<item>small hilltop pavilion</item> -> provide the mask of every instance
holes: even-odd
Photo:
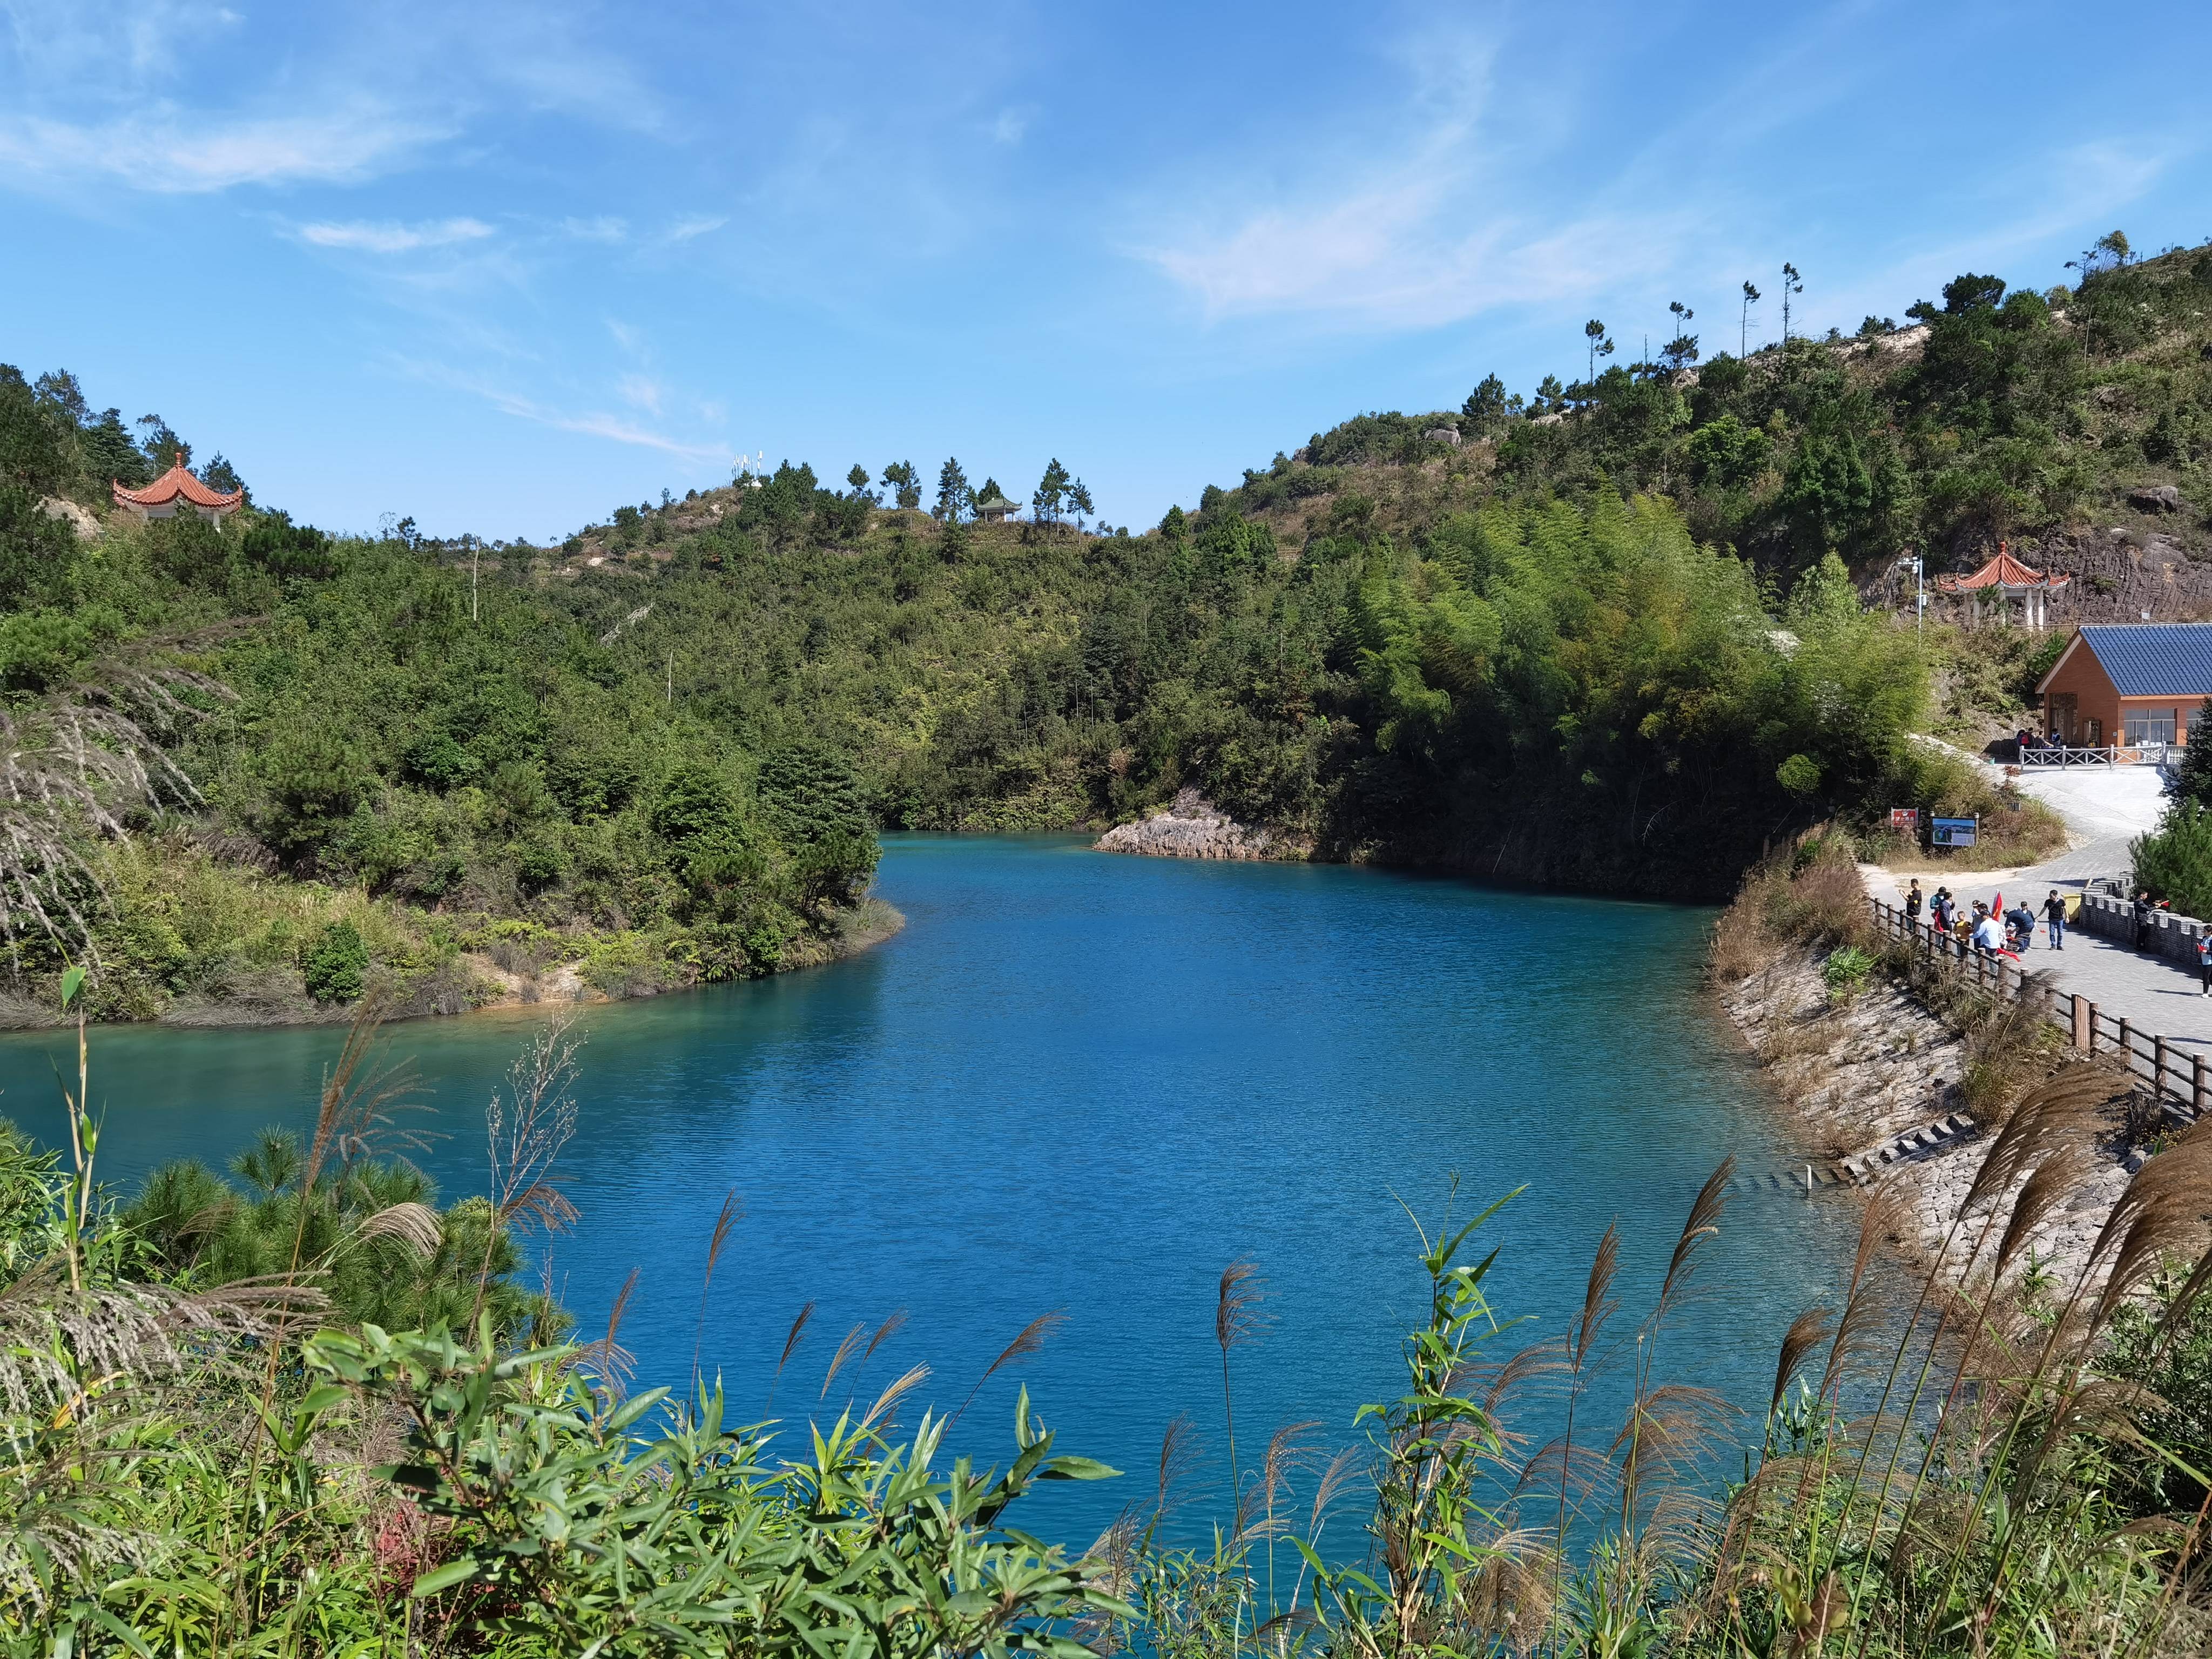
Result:
[[[185,468],[181,450],[172,467],[144,489],[130,489],[111,480],[113,504],[141,520],[173,518],[187,507],[205,521],[218,524],[242,504],[244,491],[219,492],[210,489]]]
[[[1015,517],[1020,510],[1018,505],[994,491],[992,495],[976,501],[974,510],[978,520],[986,524],[996,524],[1006,522]]]
[[[1984,619],[1985,609],[1994,611],[1994,621],[2009,621],[2011,605],[2018,601],[2020,626],[2039,631],[2047,626],[2048,594],[2068,586],[2071,578],[2064,574],[2049,575],[2029,568],[2011,555],[2002,541],[1997,554],[1972,575],[1939,577],[1937,583],[1938,593],[1966,599],[1969,604],[1969,625],[1978,626]]]

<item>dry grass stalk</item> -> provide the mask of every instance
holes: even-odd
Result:
[[[605,1332],[601,1339],[578,1350],[572,1362],[591,1370],[600,1381],[610,1398],[619,1399],[625,1395],[635,1366],[635,1356],[618,1342],[618,1334],[629,1304],[640,1281],[641,1271],[634,1267],[626,1278],[611,1306]]]
[[[855,1323],[842,1340],[825,1371],[818,1398],[824,1401],[839,1372],[860,1348],[866,1333],[866,1323]]]
[[[1999,1282],[2033,1232],[2061,1202],[2077,1190],[2087,1170],[2087,1162],[2077,1147],[2063,1146],[2039,1164],[2021,1186],[2010,1218],[1992,1259],[1992,1279]]]
[[[1187,1415],[1180,1413],[1170,1421],[1163,1435],[1158,1462],[1154,1520],[1169,1516],[1181,1502],[1181,1493],[1194,1475],[1202,1455],[1194,1424]]]
[[[196,810],[206,805],[191,779],[161,747],[234,693],[210,678],[173,666],[111,659],[99,665],[94,676],[28,708],[0,709],[0,935],[18,972],[25,941],[43,936],[70,957],[102,965],[88,912],[109,905],[104,884],[75,844],[83,832],[120,840],[128,836],[123,815],[136,808],[157,815],[173,805]]]
[[[1030,1322],[983,1371],[950,1422],[957,1423],[985,1383],[1003,1367],[1018,1363],[1041,1352],[1050,1334],[1067,1320],[1066,1310],[1052,1310]]]
[[[872,1358],[875,1351],[886,1340],[903,1327],[908,1316],[905,1309],[896,1310],[881,1322],[870,1340],[863,1356],[863,1361]]]
[[[787,1333],[771,1383],[768,1404],[772,1407],[775,1389],[815,1312],[817,1305],[814,1299],[810,1298],[799,1309]]]
[[[1559,1563],[1565,1560],[1571,1510],[1578,1510],[1578,1499],[1594,1489],[1594,1480],[1578,1476],[1575,1443],[1576,1413],[1589,1382],[1592,1355],[1601,1332],[1619,1305],[1612,1290],[1619,1270],[1620,1241],[1617,1223],[1611,1223],[1595,1251],[1586,1282],[1584,1300],[1567,1334],[1565,1355],[1569,1376],[1565,1423],[1554,1460],[1548,1447],[1540,1451],[1524,1472],[1524,1482],[1542,1465],[1556,1462],[1558,1498],[1554,1556]],[[1609,1472],[1610,1463],[1592,1455],[1586,1462]]]
[[[441,1224],[435,1211],[421,1202],[404,1201],[380,1209],[361,1224],[356,1237],[366,1240],[388,1237],[404,1242],[420,1261],[427,1261],[434,1255],[443,1238]]]
[[[1769,1416],[1779,1410],[1787,1387],[1811,1352],[1829,1336],[1833,1316],[1825,1306],[1815,1306],[1800,1314],[1786,1330],[1778,1354],[1777,1372],[1769,1405]]]
[[[577,1212],[551,1178],[557,1159],[574,1134],[578,1114],[574,1089],[582,1037],[571,1036],[573,1015],[562,1009],[543,1026],[508,1071],[504,1091],[495,1089],[485,1110],[493,1224],[489,1227],[471,1317],[472,1324],[481,1313],[497,1237],[501,1231],[530,1224],[550,1234],[573,1224]]]
[[[1221,1359],[1227,1443],[1232,1486],[1241,1514],[1242,1486],[1237,1452],[1230,1363],[1231,1350],[1255,1340],[1264,1328],[1265,1284],[1255,1263],[1241,1258],[1231,1261],[1224,1270],[1218,1281],[1215,1333]]]
[[[904,1397],[924,1382],[932,1373],[927,1364],[916,1364],[885,1387],[866,1413],[860,1425],[864,1431],[878,1426],[888,1428],[895,1424],[896,1408]]]
[[[692,1391],[696,1396],[700,1384],[700,1364],[703,1340],[703,1327],[711,1283],[722,1251],[736,1224],[744,1215],[744,1204],[733,1187],[726,1192],[712,1232],[702,1277],[699,1309],[695,1326],[695,1346],[691,1370]]]

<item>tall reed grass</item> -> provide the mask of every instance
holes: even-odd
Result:
[[[1050,1340],[1060,1310],[1017,1332],[950,1414],[899,1426],[929,1370],[896,1355],[904,1315],[853,1326],[802,1386],[799,1431],[740,1420],[695,1356],[689,1396],[628,1389],[618,1308],[597,1342],[554,1345],[465,1311],[491,1304],[481,1255],[462,1257],[462,1317],[417,1332],[347,1320],[319,1224],[299,1225],[282,1272],[228,1285],[148,1274],[152,1258],[87,1175],[97,1125],[67,1165],[0,1134],[0,1653],[999,1655],[1148,1652],[1206,1659],[1436,1656],[2114,1655],[2208,1652],[2207,1540],[2212,1355],[2212,1126],[2172,1139],[2135,1173],[2082,1263],[2060,1282],[2033,1268],[2038,1228],[2073,1201],[2111,1080],[2091,1067],[2063,1067],[2009,1102],[1936,1259],[1907,1272],[1885,1253],[1894,1218],[1877,1198],[1838,1296],[1777,1328],[1771,1389],[1749,1412],[1713,1392],[1682,1332],[1727,1218],[1727,1163],[1693,1195],[1641,1313],[1623,1310],[1620,1233],[1601,1231],[1578,1300],[1556,1330],[1535,1330],[1493,1304],[1482,1234],[1507,1200],[1416,1230],[1427,1316],[1401,1344],[1402,1384],[1344,1425],[1290,1422],[1259,1439],[1238,1415],[1237,1381],[1268,1358],[1258,1264],[1238,1260],[1220,1275],[1210,1334],[1222,1361],[1224,1442],[1217,1456],[1184,1416],[1170,1418],[1139,1500],[1085,1550],[1048,1546],[1010,1519],[1036,1483],[1115,1473],[1060,1451],[1021,1390],[1002,1468],[945,1459],[945,1436],[993,1379]],[[523,1056],[492,1122],[507,1138],[489,1224],[554,1217],[569,1038],[552,1030]],[[364,1031],[334,1070],[290,1190],[305,1197],[372,1149],[388,1104]],[[419,1214],[349,1218],[344,1249],[424,1244]],[[784,1374],[802,1363],[813,1303],[761,1340]],[[743,1210],[732,1194],[705,1250],[700,1321]],[[1212,1513],[1193,1508],[1209,1467],[1228,1483]]]

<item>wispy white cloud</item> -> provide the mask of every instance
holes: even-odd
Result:
[[[633,325],[612,318],[606,319],[606,326],[617,344],[629,351],[636,351],[642,338],[641,331]]]
[[[1526,145],[1526,128],[1518,109],[1497,112],[1496,41],[1486,34],[1444,26],[1417,32],[1381,48],[1401,94],[1315,151],[1368,159],[1333,173],[1305,169],[1302,187],[1285,191],[1273,184],[1280,169],[1255,167],[1249,157],[1176,196],[1173,180],[1126,216],[1152,226],[1127,237],[1123,247],[1194,297],[1208,319],[1297,314],[1358,327],[1425,327],[1459,320],[1493,306],[1595,290],[1664,257],[1686,228],[1667,212],[1589,204],[1562,216],[1554,203],[1521,203],[1509,159]]]
[[[1172,227],[1164,234],[1130,236],[1126,248],[1195,297],[1208,319],[1301,314],[1358,327],[1427,327],[1459,320],[1494,306],[1593,292],[1663,264],[1689,232],[1689,216],[1659,209],[1588,206],[1562,216],[1554,203],[1521,203],[1507,159],[1515,142],[1492,116],[1493,53],[1490,41],[1445,30],[1425,34],[1391,52],[1407,93],[1395,116],[1345,141],[1339,151],[1382,157],[1261,207],[1212,216],[1150,206],[1137,212]],[[1267,193],[1248,179],[1234,180],[1218,198],[1237,204]]]
[[[681,218],[666,231],[665,240],[672,244],[686,242],[723,228],[728,222],[726,216],[696,215]]]
[[[1462,219],[1425,187],[1387,182],[1330,201],[1255,215],[1225,234],[1136,252],[1198,297],[1209,319],[1304,313],[1384,327],[1424,327],[1459,320],[1493,306],[1595,292],[1664,261],[1662,251],[1679,245],[1684,230],[1662,217],[1596,215],[1541,234],[1509,222],[1494,222],[1468,234],[1452,234]]]
[[[318,246],[388,254],[449,246],[488,238],[495,234],[491,226],[471,217],[455,217],[410,225],[387,222],[318,222],[301,226],[295,233],[299,239]]]
[[[611,245],[623,241],[628,236],[628,224],[623,218],[612,216],[599,216],[588,218],[568,217],[560,223],[562,234],[574,240]]]
[[[643,374],[624,374],[617,382],[617,392],[623,400],[655,416],[662,414],[666,390],[657,381]]]
[[[1033,117],[1033,112],[1024,108],[1009,107],[1000,111],[990,125],[990,136],[994,143],[1009,146],[1018,145],[1025,135]]]
[[[505,386],[455,372],[445,365],[413,359],[392,359],[401,373],[474,396],[509,416],[554,429],[660,452],[690,461],[726,463],[731,453],[726,443],[691,441],[653,428],[623,415],[597,410],[567,410],[556,407]]]
[[[374,105],[363,104],[313,114],[257,118],[194,117],[167,106],[102,123],[75,123],[33,116],[0,117],[0,164],[24,180],[108,176],[138,190],[169,194],[215,192],[240,185],[356,181],[447,135],[450,128],[422,117],[398,115]]]

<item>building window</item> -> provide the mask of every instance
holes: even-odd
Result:
[[[2175,741],[2176,727],[2174,711],[2128,710],[2124,716],[2124,743],[2130,746],[2154,744],[2171,744]]]

